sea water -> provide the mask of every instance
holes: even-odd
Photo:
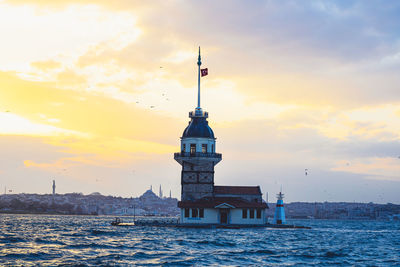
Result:
[[[312,227],[312,229],[270,229],[266,228],[248,229],[189,229],[154,227],[117,227],[109,225],[113,217],[103,216],[13,215],[0,215],[0,266],[55,266],[59,265],[104,266],[129,266],[134,265],[147,266],[213,265],[252,266],[313,265],[323,266],[334,265],[360,265],[391,266],[400,265],[400,222],[364,221],[303,220],[288,222]],[[134,219],[125,217],[123,222],[130,222]]]

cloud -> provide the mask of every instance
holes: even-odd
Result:
[[[77,136],[85,136],[85,135],[76,131],[64,129],[48,125],[37,123],[32,122],[20,116],[7,112],[0,112],[0,134],[7,135],[34,135],[43,136],[64,135],[68,136],[72,135]],[[50,122],[58,122],[57,119],[50,119]]]
[[[116,17],[114,13],[95,5],[88,5],[82,6],[77,4],[65,6],[64,8],[54,10],[43,8],[41,9],[35,8],[35,5],[27,5],[15,6],[2,2],[0,12],[0,24],[8,26],[0,28],[0,33],[7,37],[2,42],[2,48],[0,52],[2,59],[2,63],[1,70],[12,70],[25,71],[29,70],[29,63],[40,61],[62,61],[62,63],[73,64],[73,60],[78,56],[85,52],[89,47],[100,42],[107,41],[115,47],[122,47],[129,43],[133,42],[141,32],[135,24],[135,18],[132,14],[120,11]],[[9,51],[17,51],[12,53]]]
[[[351,163],[344,161],[339,161],[336,166],[331,170],[336,171],[341,171],[359,174],[363,174],[365,176],[370,179],[400,181],[400,171],[399,158],[390,157],[382,158],[378,158],[375,157],[371,158],[354,159]]]
[[[53,60],[47,60],[43,61],[39,61],[33,62],[32,61],[31,66],[40,70],[45,71],[53,69],[56,69],[61,67],[61,63]]]
[[[56,180],[58,193],[79,192],[90,193],[97,190],[104,194],[121,195],[128,197],[137,196],[144,192],[151,183],[155,184],[159,183],[160,173],[154,173],[154,165],[162,171],[163,182],[163,188],[172,188],[174,195],[178,195],[180,185],[173,183],[175,177],[174,173],[179,172],[170,155],[161,154],[151,155],[147,153],[126,152],[130,160],[123,160],[117,157],[110,159],[102,158],[95,154],[80,152],[75,153],[57,144],[49,144],[49,139],[42,137],[0,135],[1,156],[0,169],[2,175],[1,185],[11,189],[16,193],[26,192],[35,193],[50,193],[52,180]],[[70,137],[62,140],[64,144],[79,142],[74,138]]]
[[[65,70],[63,71],[58,73],[57,78],[57,83],[58,81],[61,86],[59,87],[68,87],[76,89],[77,88],[81,87],[81,86],[86,84],[87,81],[85,76],[79,75],[75,72],[71,70]]]
[[[86,76],[92,88],[97,86],[99,91],[119,91],[143,85],[161,77],[178,82],[185,87],[195,87],[193,71],[185,60],[171,61],[175,55],[188,55],[189,51],[195,52],[194,40],[203,40],[205,64],[209,66],[211,76],[235,83],[234,90],[239,91],[251,101],[292,105],[334,106],[341,108],[350,108],[400,102],[397,85],[400,81],[396,71],[390,70],[380,64],[383,58],[398,53],[400,47],[396,42],[396,20],[391,20],[399,6],[394,2],[390,2],[391,8],[363,4],[357,0],[346,5],[337,2],[330,3],[316,2],[300,5],[294,1],[272,2],[227,3],[223,2],[205,4],[196,2],[174,3],[161,3],[157,8],[153,5],[122,1],[109,3],[103,1],[71,2],[43,2],[20,1],[13,4],[28,3],[42,7],[59,5],[62,9],[91,13],[95,22],[102,13],[106,24],[113,13],[127,26],[130,19],[135,26],[130,32],[129,27],[122,27],[107,24],[110,29],[119,28],[117,33],[105,31],[103,36],[73,56],[78,61],[68,63],[74,65],[74,74]],[[101,80],[108,77],[120,78],[105,83]],[[190,16],[192,8],[197,10],[197,16]],[[123,45],[115,45],[115,40],[124,40]],[[121,96],[125,99],[130,99],[125,95]],[[164,65],[162,72],[159,65]]]
[[[41,123],[45,123],[47,118],[56,118],[60,120],[58,127],[91,135],[98,136],[129,138],[141,140],[156,141],[164,142],[171,139],[166,133],[170,131],[175,132],[173,125],[180,125],[175,121],[170,119],[162,114],[155,111],[151,111],[149,107],[143,108],[137,107],[133,104],[129,104],[110,98],[99,93],[94,93],[78,89],[68,90],[57,88],[57,82],[40,82],[23,80],[11,73],[0,73],[0,86],[7,89],[0,91],[0,105],[10,110],[12,114],[20,116],[33,122]],[[54,105],[54,103],[60,103],[61,100],[63,105]],[[40,114],[46,114],[46,118],[41,117]],[[163,132],[158,129],[165,129]]]
[[[347,1],[315,1],[301,4],[296,1],[265,2],[255,1],[202,1],[143,2],[139,1],[48,1],[17,0],[2,2],[0,14],[0,35],[10,37],[2,43],[4,49],[0,53],[3,62],[0,74],[0,108],[5,111],[1,116],[18,123],[1,125],[6,137],[19,133],[28,141],[33,136],[41,137],[40,146],[29,143],[35,149],[46,147],[42,156],[30,155],[15,162],[26,164],[20,175],[34,173],[37,177],[53,174],[59,166],[68,165],[74,178],[87,181],[87,191],[96,176],[121,176],[120,182],[146,187],[139,177],[130,177],[130,164],[157,183],[165,176],[170,183],[175,183],[180,168],[171,160],[172,152],[178,150],[180,136],[187,123],[187,112],[196,106],[197,72],[197,47],[201,44],[203,65],[209,69],[209,75],[201,79],[202,107],[210,112],[210,123],[218,138],[218,149],[224,153],[224,161],[218,166],[220,181],[240,183],[245,176],[250,181],[273,187],[281,179],[289,186],[299,187],[304,178],[304,167],[321,176],[310,181],[318,185],[319,199],[324,197],[322,189],[327,184],[341,191],[344,185],[335,185],[349,179],[351,188],[367,179],[392,179],[391,188],[398,188],[395,163],[390,160],[399,148],[400,117],[398,107],[400,101],[398,56],[400,48],[397,16],[400,6],[396,1],[379,2]],[[307,187],[297,194],[293,189],[290,194],[303,197],[313,191]],[[339,165],[349,161],[351,168]],[[364,200],[366,191],[357,195]],[[382,181],[390,192],[389,183]]]

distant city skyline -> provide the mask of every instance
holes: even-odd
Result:
[[[180,138],[188,122],[187,114],[196,107],[197,65],[198,45],[202,50],[202,67],[208,68],[208,75],[202,78],[202,107],[209,112],[209,122],[217,137],[216,146],[223,159],[215,168],[215,185],[261,185],[264,199],[268,191],[271,201],[282,185],[287,202],[303,201],[314,202],[333,201],[390,203],[400,203],[400,31],[400,3],[396,1],[313,1],[300,3],[296,1],[217,1],[154,2],[85,0],[57,1],[5,0],[0,2],[0,32],[1,38],[0,47],[0,188],[7,193],[52,193],[52,180],[57,181],[56,193],[79,192],[128,197],[141,195],[151,185],[162,185],[164,196],[170,189],[172,197],[180,198],[180,166],[173,160],[173,153],[179,151]]]

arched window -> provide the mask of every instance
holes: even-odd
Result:
[[[194,218],[198,217],[198,209],[196,208],[192,208],[192,217]]]
[[[189,208],[185,208],[184,217],[186,218],[190,217],[189,216],[190,209]]]
[[[257,219],[260,219],[261,217],[261,209],[257,209],[257,211],[256,215]]]
[[[191,154],[195,154],[196,150],[196,144],[190,144],[190,152]]]
[[[207,144],[202,144],[202,153],[207,153]]]
[[[249,214],[249,218],[252,219],[254,218],[254,209],[250,209]]]
[[[201,208],[199,210],[199,216],[200,218],[204,218],[204,210],[205,209]]]
[[[245,218],[243,219],[247,218],[247,209],[242,209],[242,218]]]

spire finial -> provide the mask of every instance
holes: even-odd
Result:
[[[200,100],[200,76],[201,68],[200,70],[201,63],[200,46],[199,47],[199,52],[197,66],[198,64],[198,101],[196,110],[198,110],[200,114],[201,113]]]
[[[201,58],[200,47],[199,45],[199,49],[198,62],[197,63],[199,67],[201,64]]]

